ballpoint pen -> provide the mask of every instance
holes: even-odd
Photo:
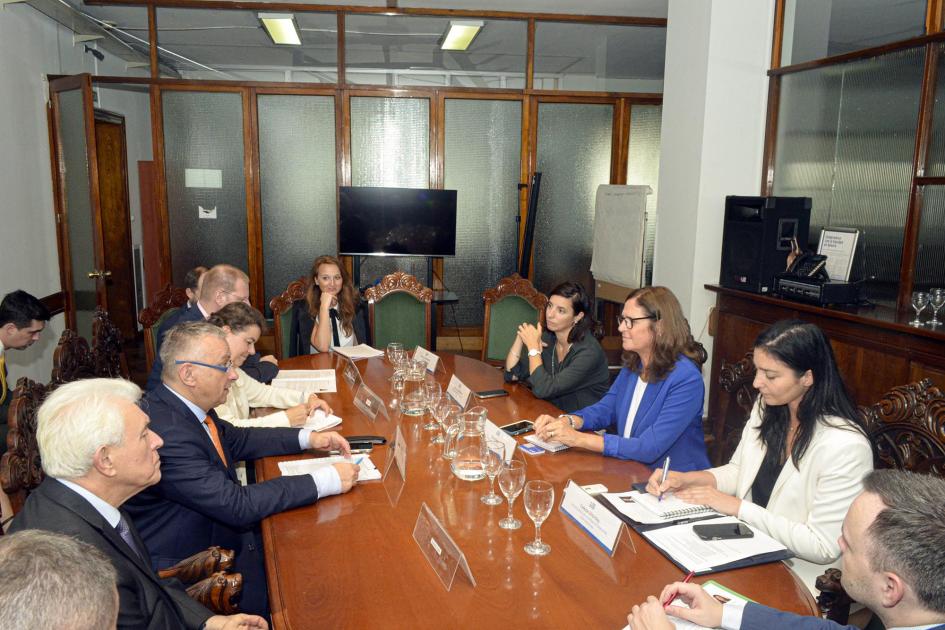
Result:
[[[660,484],[660,489],[665,484],[668,474],[671,460],[669,455],[667,456],[664,462]],[[658,502],[662,500],[663,494],[662,490],[661,490],[658,497]]]
[[[681,583],[687,583],[691,580],[694,575],[694,571],[690,571]],[[662,604],[663,608],[665,608],[673,601],[673,596],[669,596]]]

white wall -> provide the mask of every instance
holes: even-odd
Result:
[[[715,294],[702,288],[707,283],[718,283],[725,195],[757,195],[760,191],[768,81],[765,73],[770,66],[774,3],[755,0],[671,0],[669,4],[658,206],[659,221],[656,235],[653,284],[668,286],[679,298],[695,336],[701,340],[712,355],[711,338],[704,332],[710,307],[715,304]]]
[[[45,104],[45,74],[95,73],[97,61],[80,47],[72,46],[72,33],[25,4],[12,4],[0,9],[0,113],[0,191],[0,296],[18,288],[40,297],[61,291],[60,285]],[[49,380],[53,351],[64,326],[64,316],[57,315],[40,341],[27,351],[8,353],[8,365],[12,378],[27,376],[44,382]],[[99,74],[126,74],[123,63],[107,54]],[[137,192],[135,188],[131,204],[137,208]],[[129,161],[129,173],[138,171],[136,165]],[[150,137],[145,153],[150,154]],[[140,155],[145,149],[135,148]]]

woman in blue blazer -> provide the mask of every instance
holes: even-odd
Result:
[[[693,338],[678,301],[669,289],[662,287],[646,287],[630,292],[618,320],[624,354],[624,367],[610,389],[598,403],[558,417],[543,415],[536,420],[535,429],[539,438],[602,453],[607,456],[635,460],[651,467],[660,466],[669,455],[673,470],[684,471],[699,470],[709,465],[701,423],[704,394],[701,367],[705,357],[704,350]],[[601,429],[608,431],[602,436],[592,432]]]

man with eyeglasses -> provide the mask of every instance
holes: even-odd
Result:
[[[232,366],[229,348],[222,330],[206,322],[187,322],[169,331],[160,350],[163,363],[162,384],[147,394],[142,405],[151,420],[150,428],[164,441],[159,451],[162,474],[160,482],[135,496],[125,505],[148,548],[155,569],[166,568],[214,544],[236,550],[236,570],[243,575],[242,611],[268,616],[268,598],[259,524],[267,516],[350,490],[358,476],[358,466],[352,463],[335,464],[304,476],[284,476],[258,484],[240,485],[235,472],[235,462],[269,456],[299,453],[308,449],[335,450],[350,456],[349,443],[336,432],[318,433],[306,428],[239,428],[219,419],[213,409],[226,400],[229,385],[238,378]]]
[[[145,388],[148,392],[161,384],[163,365],[160,356],[160,350],[165,336],[170,329],[183,322],[204,321],[214,313],[230,303],[239,302],[250,304],[249,279],[244,272],[230,265],[218,264],[207,271],[200,277],[199,294],[196,300],[189,307],[180,309],[171,315],[161,324],[156,335],[155,360]],[[263,383],[269,383],[279,373],[278,362],[273,355],[261,356],[257,353],[247,358],[241,369],[254,379]]]

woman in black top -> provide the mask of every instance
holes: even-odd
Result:
[[[507,382],[522,381],[529,385],[536,397],[547,400],[567,413],[596,403],[608,391],[609,379],[606,357],[598,342],[589,331],[594,324],[589,312],[589,299],[581,284],[566,281],[554,288],[549,297],[545,312],[545,329],[525,322],[519,326],[516,338],[508,353],[505,364],[505,378]]]

